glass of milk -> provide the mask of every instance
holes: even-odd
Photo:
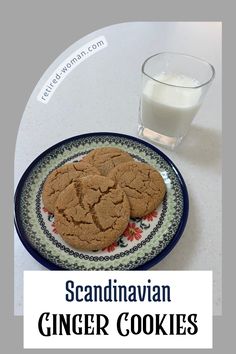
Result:
[[[213,66],[205,61],[195,57],[178,53],[164,52],[152,56],[145,61],[142,66],[142,93],[140,103],[139,124],[138,129],[140,135],[154,142],[162,145],[173,150],[179,144],[187,133],[194,117],[198,111],[202,103],[204,97],[215,75],[215,71]]]

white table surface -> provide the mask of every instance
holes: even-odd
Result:
[[[33,92],[25,110],[18,133],[15,157],[15,186],[27,167],[43,150],[68,137],[79,134],[97,131],[114,131],[137,136],[137,127],[139,96],[141,81],[140,67],[143,61],[150,55],[163,51],[177,51],[201,57],[213,64],[216,70],[216,77],[202,107],[196,117],[188,135],[176,151],[171,152],[159,147],[176,164],[183,176],[188,188],[190,203],[189,219],[183,235],[177,245],[169,255],[152,269],[157,270],[213,270],[214,286],[214,315],[221,315],[221,242],[222,238],[221,229],[221,62],[221,25],[217,23],[180,23],[134,22],[107,27],[91,34],[78,41],[59,56],[42,77]],[[56,68],[68,55],[81,46],[99,35],[105,35],[109,46],[97,53],[76,67],[60,85],[47,105],[37,102],[36,97],[42,86]],[[46,270],[24,248],[15,231],[15,315],[23,315],[23,270]]]

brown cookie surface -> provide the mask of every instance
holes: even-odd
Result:
[[[100,172],[93,166],[85,162],[80,161],[80,162],[69,163],[62,166],[56,169],[49,174],[44,184],[43,189],[42,195],[43,203],[45,207],[49,212],[54,213],[55,205],[57,199],[61,191],[62,191],[73,181],[78,178],[83,177],[90,175],[100,175]]]
[[[101,174],[105,176],[116,166],[122,163],[126,162],[133,161],[133,158],[126,152],[118,148],[112,147],[101,147],[103,148],[98,148],[93,150],[86,155],[83,159],[83,161],[87,162],[94,166],[99,170]]]
[[[125,191],[128,198],[130,205],[131,212],[131,217],[142,217],[148,214],[158,207],[162,201],[165,195],[166,187],[163,179],[159,172],[146,163],[142,163],[133,161],[135,162],[130,162],[121,164],[117,166],[110,172],[108,176],[121,186],[120,187]]]
[[[130,216],[130,208],[128,200],[124,192],[120,187],[116,185],[114,181],[107,177],[101,176],[84,177],[75,182],[71,183],[65,190],[61,192],[56,202],[55,215],[55,226],[57,231],[68,244],[75,248],[89,251],[102,249],[112,244],[124,231],[128,224]]]

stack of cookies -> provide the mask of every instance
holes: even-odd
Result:
[[[55,228],[67,244],[75,248],[88,251],[99,250],[109,246],[119,238],[125,230],[130,218],[143,217],[158,207],[163,200],[166,190],[165,184],[159,172],[149,165],[135,161],[128,153],[120,149],[112,147],[105,147],[92,150],[79,162],[70,163],[58,168],[49,174],[44,184],[42,197],[45,208],[55,216]]]

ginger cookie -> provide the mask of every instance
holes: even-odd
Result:
[[[126,162],[133,161],[133,158],[126,152],[118,148],[112,147],[101,147],[103,148],[98,148],[93,150],[86,155],[83,159],[83,161],[87,162],[94,166],[99,170],[102,175],[107,176],[110,171],[116,166],[122,163]]]
[[[130,208],[128,200],[125,193],[120,187],[116,185],[114,181],[107,177],[95,176],[83,177],[72,183],[63,191],[60,194],[56,202],[55,215],[55,226],[57,231],[65,241],[67,243],[74,248],[89,251],[102,249],[112,244],[124,231],[128,224],[130,216]]]
[[[56,169],[49,174],[44,184],[43,189],[42,195],[43,203],[45,207],[49,212],[54,213],[55,203],[61,191],[63,191],[71,182],[80,177],[91,175],[100,175],[100,172],[93,166],[87,163],[81,161],[81,162],[68,163]]]
[[[131,212],[131,217],[142,217],[148,214],[158,207],[162,201],[165,195],[166,189],[164,181],[160,173],[149,165],[145,163],[136,162],[130,162],[121,164],[117,166],[110,172],[108,176],[121,186],[121,187],[125,192],[128,198],[130,205]]]

